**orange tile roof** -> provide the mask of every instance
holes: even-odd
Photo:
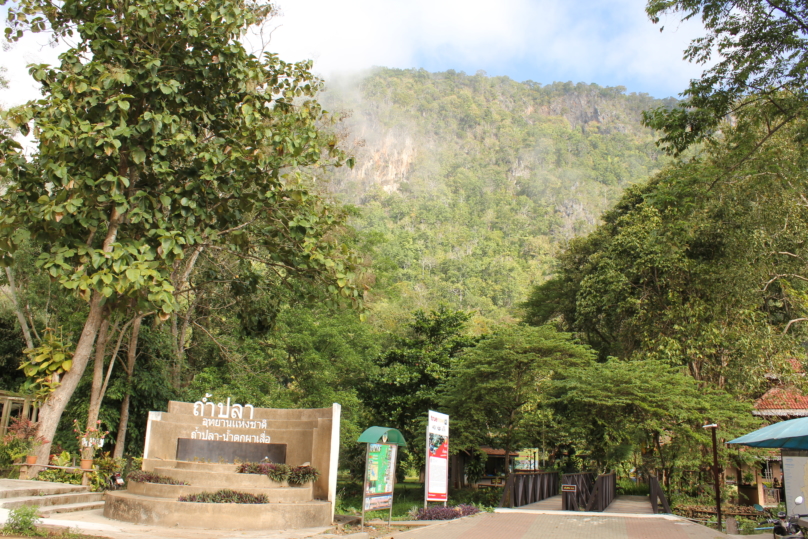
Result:
[[[793,416],[797,415],[804,416],[808,416],[808,397],[797,390],[793,388],[788,388],[776,387],[769,390],[760,398],[754,404],[754,415],[773,416]]]
[[[488,447],[480,447],[480,450],[490,456],[505,456],[505,449],[495,449]],[[513,451],[509,454],[512,456],[518,456],[518,452],[513,452]]]

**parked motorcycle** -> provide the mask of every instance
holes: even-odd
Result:
[[[796,513],[789,516],[786,512],[779,512],[776,519],[769,519],[767,522],[774,525],[773,532],[773,539],[801,539],[805,537],[803,528],[799,525],[799,518],[808,517],[808,514],[800,514]],[[795,498],[795,505],[801,505],[804,500],[802,496]]]
[[[120,472],[114,472],[108,476],[106,482],[107,482],[106,489],[109,490],[116,490],[122,488],[124,484],[124,480],[122,477]]]

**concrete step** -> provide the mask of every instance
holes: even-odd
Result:
[[[85,511],[100,509],[103,509],[105,503],[102,499],[101,501],[95,501],[83,503],[77,503],[44,507],[40,509],[40,514],[46,518],[59,513],[63,513]]]
[[[133,494],[126,491],[113,491],[107,493],[104,509],[104,517],[146,525],[154,525],[170,527],[221,529],[236,530],[285,530],[297,528],[324,527],[331,525],[331,503],[324,501],[312,501],[296,503],[241,504],[180,502],[167,499]]]
[[[213,473],[205,471],[164,467],[156,467],[153,472],[182,481],[186,481],[191,486],[223,488],[229,488],[233,490],[238,490],[242,488],[262,488],[285,487],[289,486],[286,482],[278,483],[270,480],[266,475],[258,474],[244,474],[232,472],[228,473],[219,472]],[[291,488],[311,490],[311,483],[304,486]]]
[[[251,487],[239,487],[234,489],[229,483],[214,487],[172,485],[130,482],[127,488],[127,493],[159,498],[177,500],[177,497],[206,492],[214,492],[223,488],[228,488],[255,495],[262,494],[266,495],[270,503],[290,503],[307,502],[312,500],[312,493],[310,489],[300,488],[292,488],[276,486],[270,486],[261,488]]]
[[[56,486],[52,483],[43,483],[43,487],[24,487],[5,490],[0,490],[0,499],[13,498],[23,498],[29,496],[42,496],[54,494],[67,494],[73,492],[89,492],[90,487],[84,487],[80,485],[66,485]]]
[[[177,461],[175,468],[177,469],[201,471],[212,473],[237,473],[238,466],[234,464],[224,464],[200,462],[188,461]]]
[[[82,504],[94,502],[99,502],[103,503],[103,493],[84,491],[80,492],[70,492],[61,494],[57,494],[36,496],[27,496],[11,498],[6,498],[0,503],[0,507],[7,509],[17,508],[26,505],[35,505],[43,508],[55,506],[62,506],[76,504]]]

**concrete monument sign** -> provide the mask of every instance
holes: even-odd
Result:
[[[327,526],[332,522],[336,490],[341,406],[337,404],[324,409],[266,409],[227,401],[214,403],[207,396],[196,403],[169,401],[167,412],[149,412],[142,469],[186,481],[186,486],[143,484],[130,486],[129,492],[109,492],[104,515],[122,520],[151,524],[220,528],[226,527],[261,529]],[[225,525],[233,519],[221,517],[218,512],[237,509],[231,504],[205,504],[177,502],[175,494],[222,488],[240,489],[254,493],[260,491],[270,497],[270,503],[249,508],[237,508],[242,512],[256,511],[256,518],[239,519],[237,526]],[[265,476],[236,473],[236,462],[281,462],[293,466],[309,464],[320,471],[319,479],[305,488],[274,484]]]

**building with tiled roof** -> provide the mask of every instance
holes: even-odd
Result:
[[[756,401],[753,407],[753,415],[767,418],[790,419],[808,416],[808,397],[795,388],[779,386],[770,389]]]

